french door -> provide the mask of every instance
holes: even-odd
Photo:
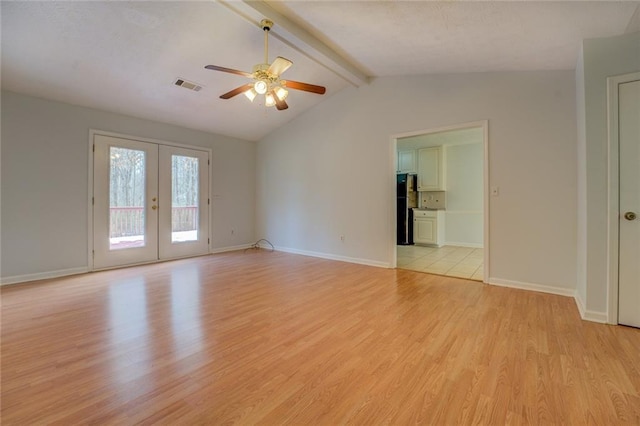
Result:
[[[171,146],[95,134],[94,141],[93,234],[93,265],[95,269],[107,268],[205,254],[209,248],[208,151]]]

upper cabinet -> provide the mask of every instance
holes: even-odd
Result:
[[[398,152],[398,156],[397,173],[416,173],[417,171],[416,150],[402,150]]]
[[[418,191],[432,191],[445,190],[444,173],[443,146],[437,146],[435,147],[422,148],[418,150]]]

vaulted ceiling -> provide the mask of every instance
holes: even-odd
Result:
[[[50,1],[44,2],[1,2],[2,33],[1,87],[10,91],[251,140],[257,140],[342,89],[366,85],[374,77],[445,73],[529,70],[574,70],[582,40],[640,31],[640,2],[524,1],[503,2],[415,1],[289,1],[267,2],[236,1],[206,2],[69,2]],[[203,66],[211,64],[249,72],[264,59],[263,34],[257,23],[265,16],[276,23],[270,34],[269,61],[280,55],[295,63],[282,77],[327,87],[325,96],[291,90],[288,99],[289,109],[281,111],[263,106],[260,97],[252,103],[242,95],[225,101],[218,96],[249,81],[243,76],[207,70]],[[202,85],[201,91],[191,91],[173,84],[178,78]]]

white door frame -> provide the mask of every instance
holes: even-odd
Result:
[[[208,253],[212,253],[212,207],[211,203],[212,179],[211,165],[212,161],[212,149],[204,147],[173,142],[151,138],[140,137],[131,135],[94,129],[90,129],[88,141],[88,188],[87,209],[88,213],[87,222],[88,227],[87,252],[87,263],[89,272],[97,270],[94,266],[93,255],[94,237],[93,239],[94,226],[93,213],[94,167],[94,136],[98,135],[151,143],[208,152],[209,158],[208,170],[209,188],[207,196],[209,201],[208,208],[208,218],[209,222],[208,237],[209,242],[208,247]],[[158,260],[151,263],[160,262]],[[125,265],[129,267],[134,265]]]
[[[618,85],[625,83],[640,80],[640,71],[623,75],[607,77],[608,159],[608,210],[607,229],[608,237],[607,264],[608,272],[607,276],[608,302],[607,323],[612,324],[618,324],[618,314],[619,268],[619,219],[620,215],[619,204],[619,123]]]
[[[396,202],[396,188],[397,182],[396,178],[397,166],[397,140],[400,138],[472,128],[483,128],[483,134],[484,153],[483,176],[483,245],[484,251],[483,282],[488,283],[490,275],[489,224],[489,193],[489,124],[488,120],[477,121],[457,124],[443,127],[397,134],[391,136],[390,150],[390,160],[391,158],[389,181],[391,198],[389,203],[391,220],[388,235],[389,233],[391,264],[392,269],[397,267],[397,248],[396,223],[397,219]]]

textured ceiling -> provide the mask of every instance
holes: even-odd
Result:
[[[424,2],[414,1],[344,2],[316,1],[250,2],[0,2],[2,25],[2,89],[256,141],[324,99],[350,85],[366,84],[367,77],[436,73],[518,70],[574,69],[582,39],[611,36],[640,30],[639,2],[527,2]],[[322,96],[291,90],[288,111],[279,111],[250,102],[242,96],[222,101],[218,96],[249,81],[240,76],[205,70],[204,65],[211,64],[248,71],[263,59],[263,33],[255,24],[265,15],[276,22],[270,41],[270,60],[281,55],[295,62],[283,77],[326,86],[327,94]],[[202,84],[203,90],[195,93],[173,85],[176,77]]]
[[[217,2],[2,2],[2,87],[12,91],[120,113],[256,141],[267,132],[277,128],[322,99],[322,96],[292,90],[287,100],[290,109],[282,111],[250,103],[243,95],[226,101],[218,96],[250,81],[242,76],[205,70],[204,65],[212,64],[251,72],[253,65],[264,61],[263,30]],[[270,41],[270,61],[277,55],[293,60],[294,64],[282,77],[327,86],[327,97],[349,84],[330,71],[271,36]],[[201,92],[194,92],[172,85],[177,77],[203,85]]]
[[[640,2],[532,1],[390,1],[364,2],[303,1],[299,2],[274,2],[273,7],[293,20],[304,23],[312,34],[365,70],[370,76],[388,76],[435,73],[534,70],[562,70],[575,69],[579,49],[584,38],[607,37],[640,30],[637,21],[634,28],[627,28]]]

